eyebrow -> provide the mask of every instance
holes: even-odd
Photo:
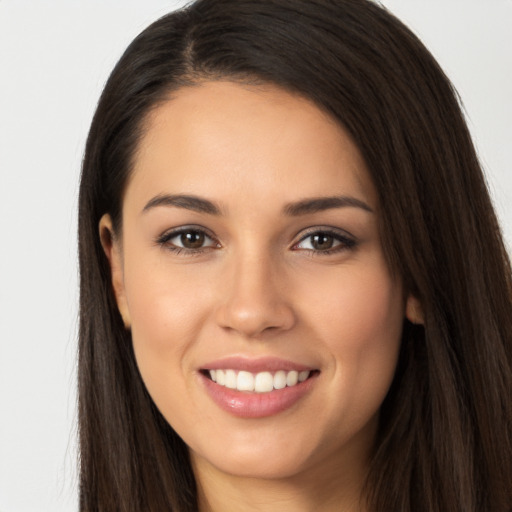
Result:
[[[298,216],[320,212],[330,209],[348,207],[356,207],[368,212],[373,213],[372,208],[367,204],[361,200],[350,196],[334,196],[330,197],[326,197],[310,198],[287,204],[282,211],[287,215],[292,216]]]
[[[367,204],[361,200],[350,196],[330,196],[324,197],[310,198],[286,204],[283,209],[283,213],[288,216],[298,216],[315,213],[335,208],[352,207],[356,207],[368,212],[373,213],[372,208]],[[211,201],[194,195],[177,195],[159,194],[150,200],[144,207],[142,211],[144,213],[153,208],[161,206],[181,208],[217,216],[222,215],[221,208]]]
[[[182,208],[202,213],[213,215],[221,215],[221,209],[211,201],[206,199],[191,195],[174,195],[160,194],[151,199],[144,207],[142,211],[143,213],[153,208],[160,206],[175,207]]]

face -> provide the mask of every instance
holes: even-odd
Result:
[[[394,375],[406,303],[401,284],[390,275],[379,238],[377,197],[361,155],[345,131],[311,102],[274,87],[253,87],[217,81],[180,90],[151,114],[138,151],[123,203],[123,233],[116,243],[103,242],[113,270],[113,284],[124,323],[131,329],[137,363],[148,390],[160,411],[189,447],[195,471],[215,471],[251,477],[284,478],[321,468],[359,468],[366,463],[374,440],[378,411]],[[105,216],[100,227],[103,234],[111,228]]]

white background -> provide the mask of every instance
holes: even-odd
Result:
[[[98,96],[110,70],[131,39],[153,20],[185,1],[0,0],[0,512],[53,512],[76,511],[75,369],[77,317],[76,213],[79,169],[86,135]],[[512,98],[512,0],[388,0],[383,2],[415,31],[440,61],[462,96],[509,246],[512,242]]]

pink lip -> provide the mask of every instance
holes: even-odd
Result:
[[[274,357],[269,357],[251,358],[236,356],[228,357],[209,362],[203,365],[200,369],[207,370],[228,369],[241,370],[256,373],[266,371],[273,372],[281,370],[288,371],[297,370],[295,371],[313,370],[313,367]]]
[[[201,383],[212,400],[222,409],[235,416],[242,418],[262,418],[278,414],[290,408],[305,396],[313,388],[318,372],[314,373],[305,381],[294,386],[265,393],[247,392],[237,391],[215,383],[203,372],[199,372]],[[301,371],[314,369],[307,366],[276,358],[269,358],[251,359],[236,357],[230,357],[205,364],[201,370],[218,369],[231,369],[248,371],[254,373],[265,371],[273,372],[280,370],[289,371],[294,370]]]

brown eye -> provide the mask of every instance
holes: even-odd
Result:
[[[164,234],[157,239],[158,244],[165,248],[178,253],[184,251],[192,254],[201,252],[204,250],[218,248],[219,246],[218,242],[211,236],[201,229],[183,227],[171,231]]]
[[[180,237],[181,246],[188,249],[197,249],[203,247],[206,237],[204,233],[196,231],[189,231],[181,234]]]
[[[310,236],[311,243],[310,241],[312,247],[317,250],[327,250],[332,248],[334,244],[334,237],[328,234],[321,233]]]
[[[294,246],[294,250],[304,250],[315,253],[327,255],[336,252],[355,248],[357,244],[355,240],[343,231],[333,231],[331,228],[326,230],[320,230],[311,232],[307,234]]]

